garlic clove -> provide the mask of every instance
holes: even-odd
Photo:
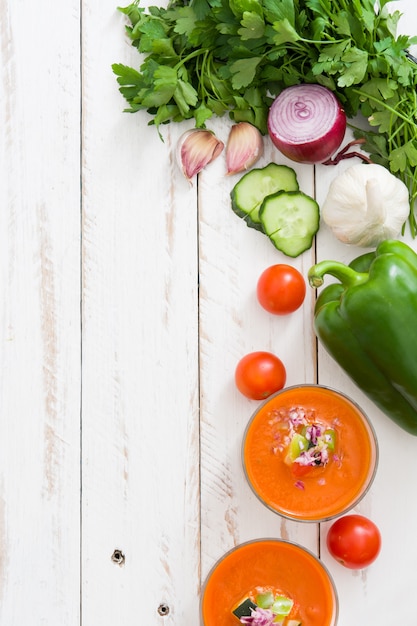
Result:
[[[213,132],[203,129],[193,129],[185,132],[178,141],[177,146],[177,161],[184,175],[189,181],[207,165],[219,156],[224,147],[224,143],[215,136]]]
[[[229,135],[226,150],[226,161],[227,175],[235,174],[248,169],[257,162],[262,155],[264,149],[262,136],[259,130],[254,126],[247,122],[240,122],[232,126]]]

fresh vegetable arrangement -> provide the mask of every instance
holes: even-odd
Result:
[[[127,33],[143,58],[138,69],[115,63],[113,67],[130,112],[146,110],[157,128],[166,122],[194,119],[196,127],[203,128],[211,117],[228,113],[235,122],[248,121],[266,135],[268,113],[274,98],[286,88],[300,83],[315,83],[328,88],[337,96],[348,118],[352,119],[359,113],[370,122],[367,130],[356,129],[356,136],[365,142],[363,146],[374,162],[381,164],[406,183],[410,203],[409,222],[412,235],[417,233],[414,203],[417,196],[417,96],[415,86],[417,82],[417,65],[407,51],[417,38],[395,35],[400,11],[389,12],[388,0],[360,0],[353,2],[348,0],[233,0],[174,0],[165,8],[153,6],[146,10],[136,1],[121,10],[131,20]]]
[[[166,8],[153,6],[144,9],[137,0],[121,11],[129,17],[128,35],[142,57],[139,70],[116,63],[112,65],[130,113],[146,110],[161,136],[162,124],[193,119],[196,127],[181,136],[177,150],[178,163],[189,181],[226,148],[226,175],[246,172],[231,190],[231,208],[249,226],[267,235],[277,249],[293,258],[310,248],[319,227],[320,209],[315,199],[301,192],[294,169],[274,163],[251,170],[263,153],[263,135],[267,135],[282,154],[296,162],[332,165],[349,156],[360,156],[366,164],[355,165],[334,179],[322,209],[323,220],[342,242],[362,246],[378,246],[375,252],[358,257],[348,266],[335,261],[322,261],[310,269],[309,280],[313,287],[321,286],[327,273],[340,281],[323,289],[315,305],[314,330],[328,352],[378,407],[409,433],[417,436],[417,341],[411,332],[417,313],[417,255],[407,246],[395,240],[408,217],[411,235],[417,237],[417,62],[407,51],[417,38],[395,35],[400,12],[389,13],[388,0],[171,0]],[[337,429],[316,421],[295,424],[285,448],[285,464],[298,491],[305,491],[304,478],[340,464]],[[381,541],[378,529],[370,520],[351,515],[337,520],[328,531],[327,544],[330,554],[345,566],[354,569],[368,566],[379,554]],[[250,400],[263,400],[285,387],[287,370],[279,358],[270,352],[260,351],[245,355],[235,367],[236,388]],[[305,297],[305,281],[296,269],[283,264],[266,269],[257,285],[257,298],[263,308],[274,315],[285,315],[299,309]],[[233,612],[241,623],[266,626],[278,623],[300,626],[299,619],[291,619],[292,601],[284,595],[267,592],[241,602]],[[205,127],[212,117],[228,114],[234,122],[226,144]],[[348,122],[354,129],[355,141],[341,149]],[[370,157],[349,150],[357,143]]]
[[[417,340],[415,330],[417,311],[417,254],[406,244],[397,240],[384,240],[374,252],[362,255],[348,265],[335,261],[322,261],[312,267],[308,275],[311,286],[317,287],[323,284],[325,275],[331,275],[340,282],[328,285],[320,294],[316,302],[314,322],[315,332],[327,351],[371,400],[396,423],[411,434],[417,435],[417,370],[416,366]]]

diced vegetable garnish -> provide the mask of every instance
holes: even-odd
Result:
[[[269,609],[278,616],[283,616],[281,617],[287,616],[290,612],[293,606],[293,601],[285,596],[279,595],[281,596],[276,596],[272,605]]]
[[[305,436],[299,433],[294,433],[291,440],[289,448],[288,458],[291,463],[296,460],[300,455],[303,451],[307,450],[309,443]]]
[[[256,595],[256,603],[259,607],[263,608],[267,608],[271,607],[274,601],[274,596],[271,590],[267,592]]]
[[[232,611],[235,616],[239,619],[244,616],[249,616],[251,615],[253,610],[257,609],[257,605],[249,599],[251,598],[246,598]]]
[[[323,435],[323,439],[327,446],[329,450],[333,451],[335,449],[336,439],[336,433],[334,429],[326,429]]]

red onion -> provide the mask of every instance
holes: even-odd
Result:
[[[273,143],[285,156],[294,161],[305,163],[323,163],[339,148],[344,137],[346,129],[346,115],[340,103],[334,94],[329,89],[317,84],[299,84],[285,89],[281,92],[271,105],[268,117],[268,131]]]

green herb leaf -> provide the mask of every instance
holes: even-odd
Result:
[[[265,14],[269,22],[273,24],[278,21],[286,20],[293,26],[295,26],[295,8],[293,0],[264,0],[263,5]]]
[[[241,59],[234,61],[230,67],[232,74],[232,85],[233,89],[239,90],[243,87],[247,87],[254,79],[257,68],[262,59],[259,57],[252,57],[254,58]]]
[[[358,84],[363,80],[367,70],[368,54],[365,50],[361,50],[357,48],[351,48],[341,56],[341,61],[346,65],[343,73],[339,78],[337,82],[339,87],[347,87],[353,84]]]
[[[289,43],[298,41],[301,37],[300,36],[288,20],[287,18],[273,24],[273,29],[277,32],[273,39],[274,43],[278,46],[284,43]]]
[[[257,13],[251,12],[244,12],[241,22],[242,28],[238,29],[238,33],[241,37],[243,41],[250,39],[256,39],[262,37],[264,33],[265,29],[265,25],[264,21]]]

